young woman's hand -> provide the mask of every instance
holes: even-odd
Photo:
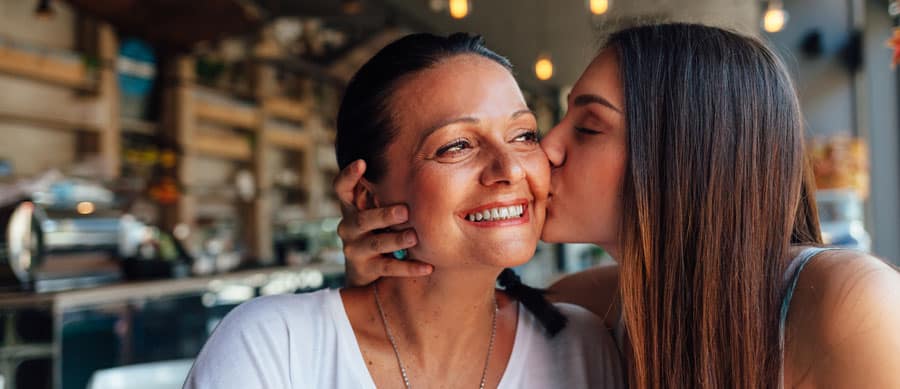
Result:
[[[380,230],[406,222],[408,218],[408,208],[403,204],[359,211],[354,204],[354,189],[364,174],[366,166],[364,161],[358,160],[344,168],[334,180],[333,187],[341,204],[343,217],[336,231],[343,242],[343,251],[346,258],[347,286],[360,286],[368,284],[383,276],[404,277],[412,277],[428,275],[434,269],[431,265],[408,259],[401,261],[394,258],[392,253],[397,250],[410,248],[417,244],[417,238],[414,229],[385,232]]]

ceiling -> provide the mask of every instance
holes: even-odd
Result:
[[[508,57],[517,68],[517,77],[522,85],[531,90],[556,89],[571,85],[595,54],[602,31],[635,17],[650,17],[681,21],[696,21],[729,27],[753,34],[758,33],[761,2],[756,0],[610,0],[610,11],[602,17],[591,17],[583,0],[471,0],[472,8],[470,15],[462,20],[451,19],[447,12],[434,12],[429,7],[429,2],[442,0],[195,0],[186,3],[176,0],[126,0],[115,6],[99,0],[65,0],[100,17],[137,30],[133,32],[157,42],[185,48],[198,41],[247,31],[275,18],[283,16],[315,17],[350,34],[351,47],[366,45],[366,41],[385,29],[398,24],[414,31],[427,31],[445,34],[460,31],[483,34],[490,48]],[[535,59],[542,54],[550,55],[554,63],[554,77],[547,81],[538,81],[531,70]],[[354,13],[348,13],[345,4],[359,2],[362,6]]]
[[[625,19],[648,16],[680,21],[694,21],[730,27],[751,34],[758,34],[761,2],[747,0],[610,0],[610,12],[593,20],[586,8],[586,0],[472,0],[471,14],[463,20],[453,20],[446,12],[436,13],[429,9],[427,0],[382,0],[387,6],[401,11],[406,17],[420,21],[436,32],[447,33],[459,31],[476,32],[484,36],[489,47],[509,58],[518,69],[517,77],[524,86],[532,88],[547,86],[558,88],[573,84],[584,68],[595,55],[602,31]],[[555,66],[553,78],[545,82],[537,81],[532,69],[533,63],[542,52],[551,55]]]

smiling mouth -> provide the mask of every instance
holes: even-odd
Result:
[[[466,215],[466,219],[471,222],[484,222],[508,220],[521,218],[524,214],[525,206],[520,204],[520,205],[507,206],[503,207],[497,207],[474,212]]]

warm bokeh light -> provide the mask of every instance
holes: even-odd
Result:
[[[764,30],[770,33],[774,33],[782,30],[787,22],[787,13],[779,6],[770,6],[766,11],[764,15],[763,24]]]
[[[345,14],[352,15],[356,15],[362,12],[363,8],[362,1],[360,0],[344,0],[342,3],[342,10]]]
[[[553,64],[551,59],[547,56],[540,56],[536,62],[534,68],[536,77],[540,80],[544,81],[550,79],[553,75]]]
[[[469,0],[449,0],[449,11],[452,18],[459,19],[465,18],[470,12],[470,7]]]
[[[88,215],[94,213],[95,209],[95,205],[91,202],[85,201],[83,202],[79,202],[76,206],[76,211],[80,214],[84,215]]]
[[[607,12],[609,8],[609,0],[588,0],[588,5],[591,13],[595,15],[601,15]]]

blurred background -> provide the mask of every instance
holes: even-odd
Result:
[[[567,91],[594,55],[602,32],[634,17],[700,22],[729,27],[771,42],[789,66],[801,96],[817,183],[823,232],[830,243],[869,251],[897,264],[900,256],[900,133],[896,63],[900,58],[899,4],[888,0],[305,0],[56,0],[0,0],[0,388],[179,388],[194,357],[218,321],[234,306],[255,296],[306,291],[343,285],[343,255],[335,233],[340,209],[329,187],[337,169],[333,148],[334,120],[344,84],[362,63],[389,42],[409,32],[475,32],[485,35],[489,47],[510,58],[530,106],[537,112],[541,130],[548,130],[564,112]],[[527,282],[544,287],[563,274],[610,260],[594,245],[540,245],[533,261],[518,270]]]

